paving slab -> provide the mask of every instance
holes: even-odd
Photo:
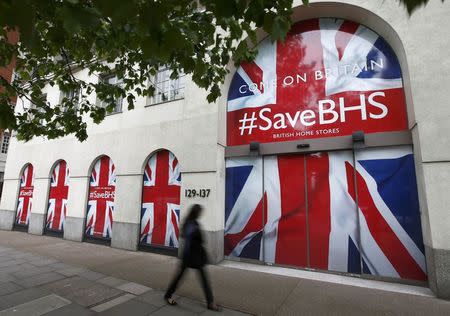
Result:
[[[176,300],[178,306],[187,311],[190,312],[197,313],[195,314],[201,313],[207,310],[206,302],[202,302],[184,297],[180,297],[180,298]]]
[[[25,263],[21,265],[11,265],[0,267],[0,273],[5,273],[10,274],[19,271],[24,271],[28,268],[32,268],[33,266],[27,263]],[[23,269],[24,268],[26,269]]]
[[[15,280],[15,278],[9,273],[4,272],[0,273],[0,283],[5,282],[7,282]]]
[[[12,277],[13,276],[18,279],[22,279],[50,272],[54,271],[54,267],[42,266],[35,266],[31,264],[27,269],[22,269],[18,271],[12,273]]]
[[[175,306],[171,306],[167,305],[165,306],[160,308],[150,314],[152,316],[191,316],[198,315],[197,313],[185,310],[183,307],[177,305]]]
[[[28,259],[32,257],[33,257],[33,255],[29,253],[25,252],[16,252],[18,253],[9,254],[9,257],[16,259]]]
[[[116,316],[131,315],[136,316],[153,315],[154,310],[155,311],[159,309],[152,305],[144,303],[144,302],[136,300],[130,300],[121,304],[99,313],[99,315]]]
[[[88,307],[100,304],[108,300],[110,300],[123,294],[125,292],[100,284],[96,284],[88,288],[83,288],[67,294],[64,296],[72,301],[83,306]]]
[[[70,267],[72,268],[60,269],[55,270],[55,272],[59,273],[65,276],[73,276],[78,275],[82,273],[88,271],[84,268],[76,267]]]
[[[6,261],[0,262],[0,268],[8,267],[12,266],[16,266],[26,262],[26,260],[21,259],[17,259],[9,258],[11,259]]]
[[[14,281],[18,284],[24,287],[32,287],[41,285],[47,283],[53,282],[57,280],[63,279],[64,277],[63,275],[53,272],[47,272],[49,273],[45,273]]]
[[[77,276],[73,277],[67,278],[42,285],[42,287],[50,291],[62,296],[66,296],[79,290],[83,289],[87,289],[92,287],[96,285],[96,282]]]
[[[0,263],[17,259],[18,258],[15,258],[9,255],[5,255],[1,253],[0,254]]]
[[[80,275],[78,275],[87,279],[95,281],[96,280],[101,279],[106,277],[106,275],[101,273],[88,270],[88,271],[80,273]]]
[[[128,293],[123,295],[93,307],[90,309],[96,312],[102,312],[118,305],[128,301],[136,297],[137,296]]]
[[[118,289],[135,295],[140,295],[148,291],[152,290],[152,289],[146,286],[133,282],[129,282],[115,287]]]
[[[0,303],[0,310],[6,309],[13,306],[28,302],[37,298],[45,296],[51,294],[48,290],[40,288],[30,288],[26,289],[6,295],[1,296]]]
[[[222,308],[220,312],[213,311],[211,310],[207,310],[202,313],[198,314],[201,316],[244,316],[248,316],[249,314],[226,308]],[[296,313],[292,314],[295,315],[295,314]]]
[[[57,270],[63,270],[68,269],[76,267],[75,266],[61,262],[57,261],[59,262],[52,263],[47,266],[49,266],[55,268]]]
[[[4,283],[0,283],[0,296],[11,293],[16,292],[23,289],[24,288],[12,282],[2,282]]]
[[[31,264],[38,266],[46,266],[53,263],[57,263],[59,261],[54,259],[48,258],[39,258],[39,259],[27,261]]]
[[[164,291],[152,290],[136,297],[136,300],[139,300],[158,307],[162,307],[166,305],[168,305],[167,304],[164,298]],[[173,297],[175,300],[179,298],[179,296],[175,295]]]
[[[96,282],[112,287],[117,287],[122,285],[126,283],[128,283],[128,281],[110,276],[108,276],[101,279],[96,280]]]
[[[0,316],[40,316],[64,306],[70,304],[70,301],[67,300],[54,294],[50,294],[50,295],[35,299],[31,301],[18,305],[9,308],[4,310],[0,311]]]
[[[72,304],[66,305],[51,312],[45,314],[45,316],[88,316],[95,315],[95,313],[89,309],[75,303],[70,303]]]

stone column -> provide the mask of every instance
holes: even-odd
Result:
[[[5,230],[12,230],[14,224],[16,209],[17,202],[19,189],[19,179],[4,179],[3,189],[2,196],[0,204],[0,229]]]
[[[48,197],[49,189],[49,178],[34,178],[34,185],[32,205],[29,222],[28,232],[32,234],[38,235],[42,235],[45,223],[45,219],[47,210]]]
[[[89,177],[85,176],[71,176],[70,179],[67,207],[67,211],[64,228],[64,238],[69,240],[78,241],[82,241],[83,237],[85,219],[87,207],[87,198],[89,186]]]
[[[181,220],[180,227],[191,205],[196,203],[200,204],[204,207],[204,211],[199,221],[203,230],[205,241],[205,245],[210,261],[214,264],[223,260],[223,242],[224,204],[223,173],[216,171],[203,171],[199,172],[186,172],[182,173],[181,204],[181,209],[180,213]],[[191,190],[195,189],[197,192],[201,189],[205,189],[210,190],[208,197],[185,197],[185,189]],[[179,252],[181,254],[181,246]]]
[[[117,248],[132,250],[137,250],[139,235],[141,204],[142,186],[143,176],[140,174],[128,174],[126,175],[116,175],[115,205],[114,209],[111,246]]]
[[[450,127],[449,122],[450,116],[441,118],[431,117],[416,126],[413,130],[419,194],[422,217],[422,226],[424,238],[429,287],[440,298],[450,299]]]

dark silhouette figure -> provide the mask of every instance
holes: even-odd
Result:
[[[180,264],[178,272],[170,284],[166,292],[165,297],[168,304],[173,305],[177,305],[176,301],[172,299],[172,295],[175,291],[179,282],[182,278],[186,268],[195,268],[199,273],[203,290],[205,294],[208,309],[218,311],[219,307],[214,302],[212,291],[204,267],[208,262],[207,254],[203,246],[203,239],[200,227],[197,221],[201,214],[203,209],[201,205],[197,204],[193,204],[182,226],[182,234],[181,234],[185,241],[182,260]]]

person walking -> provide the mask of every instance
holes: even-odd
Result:
[[[198,221],[203,209],[202,205],[194,204],[191,207],[182,227],[182,233],[181,235],[184,239],[184,246],[182,260],[180,264],[178,272],[170,284],[164,296],[166,301],[170,305],[177,305],[176,301],[172,297],[172,296],[176,289],[178,284],[182,278],[186,268],[195,268],[199,273],[203,290],[205,295],[208,309],[216,311],[220,310],[219,306],[215,304],[212,292],[204,266],[208,263],[206,251],[203,246],[203,238]]]

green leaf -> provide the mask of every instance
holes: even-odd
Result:
[[[15,117],[13,108],[7,103],[3,101],[3,102],[0,103],[0,129],[11,129],[15,127],[16,119]]]

